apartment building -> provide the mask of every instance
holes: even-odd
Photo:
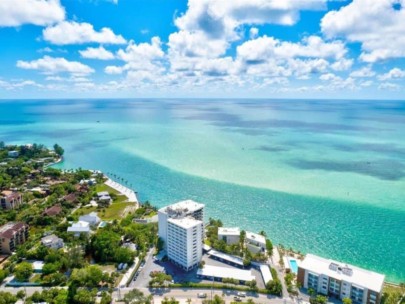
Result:
[[[190,200],[186,200],[161,208],[158,212],[159,236],[163,241],[168,258],[173,262],[187,271],[197,266],[201,260],[202,256],[202,248],[204,237],[204,209],[205,205]]]
[[[221,240],[225,241],[228,245],[236,244],[240,242],[240,229],[236,227],[230,228],[223,227],[219,227],[218,230],[218,239]]]
[[[173,262],[185,270],[188,271],[198,266],[201,260],[202,256],[203,234],[202,236],[203,226],[203,222],[192,218],[184,218],[180,219],[168,219],[168,227],[167,248],[168,258]]]
[[[6,190],[1,192],[0,199],[0,205],[2,209],[7,209],[7,210],[11,209],[15,209],[17,208],[23,203],[22,196],[19,192],[9,191],[10,190]]]
[[[354,304],[379,304],[381,299],[381,295],[385,276],[377,273],[329,259],[326,259],[312,254],[308,254],[298,267],[298,272],[297,279],[304,288],[309,289],[311,288],[317,292],[322,294],[341,299],[346,298],[350,298]]]
[[[262,235],[247,231],[246,230],[245,242],[246,248],[251,252],[255,254],[256,253],[261,252],[265,252],[266,248],[266,238]]]
[[[10,254],[16,250],[17,245],[23,244],[28,239],[29,233],[29,227],[27,224],[19,222],[18,223],[10,222],[0,227],[0,254]]]

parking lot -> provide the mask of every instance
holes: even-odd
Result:
[[[158,261],[153,259],[152,254],[148,254],[145,263],[142,268],[139,269],[138,272],[131,283],[129,287],[138,288],[143,288],[148,287],[148,285],[150,278],[149,274],[154,271],[161,271],[171,275],[175,283],[192,282],[202,282],[211,283],[211,281],[204,280],[197,278],[197,269],[194,269],[188,272],[186,272],[168,261],[164,262]],[[234,266],[225,263],[220,261],[215,260],[211,258],[207,255],[203,255],[203,261],[205,261],[205,265],[209,265],[222,267],[229,268],[234,268]],[[258,288],[265,288],[264,283],[260,271],[254,268],[251,268],[252,273],[256,278]]]

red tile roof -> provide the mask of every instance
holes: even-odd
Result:
[[[49,216],[54,216],[60,214],[62,212],[62,208],[60,204],[56,204],[58,205],[55,205],[49,208],[45,209],[43,213]]]

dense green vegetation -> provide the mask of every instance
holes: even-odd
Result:
[[[273,280],[266,283],[266,288],[271,294],[281,296],[282,294],[282,284],[279,278],[276,270],[272,268],[271,271],[271,275],[272,273]]]

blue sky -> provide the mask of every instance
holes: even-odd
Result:
[[[299,0],[66,0],[0,0],[0,98],[159,97],[203,97],[326,98],[402,99],[405,91],[405,14],[405,0],[355,0],[351,1]]]

